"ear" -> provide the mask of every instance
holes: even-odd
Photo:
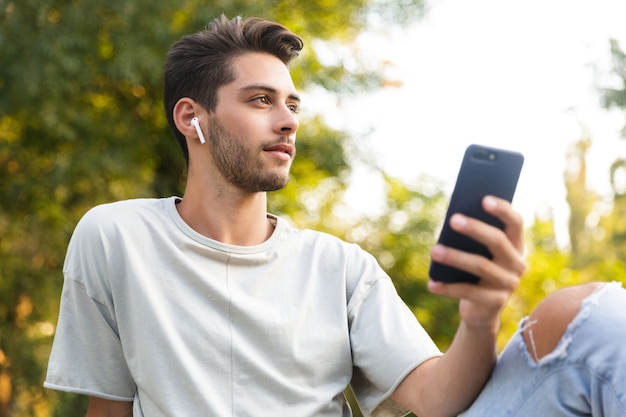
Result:
[[[190,121],[195,117],[198,117],[203,110],[202,106],[189,97],[183,97],[175,105],[173,111],[173,120],[177,129],[189,140],[200,141],[197,131]]]

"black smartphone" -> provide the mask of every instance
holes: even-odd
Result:
[[[449,227],[449,219],[455,213],[461,213],[502,229],[504,226],[501,221],[485,212],[482,207],[482,200],[485,195],[492,195],[512,202],[524,159],[523,155],[517,152],[478,145],[471,145],[466,149],[438,242],[446,246],[481,255],[491,259],[492,256],[486,246],[468,237],[456,232]],[[464,271],[433,261],[430,266],[429,276],[434,280],[450,283],[459,282],[478,283],[479,277]]]

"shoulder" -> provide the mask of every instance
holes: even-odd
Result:
[[[72,241],[76,243],[85,244],[89,241],[94,245],[96,241],[100,241],[104,244],[109,238],[130,232],[139,232],[146,227],[154,227],[166,217],[166,205],[169,199],[133,199],[98,205],[89,210],[78,222],[72,236]]]
[[[309,229],[300,229],[290,226],[286,220],[278,218],[278,226],[283,242],[286,246],[296,247],[309,258],[316,255],[324,256],[327,262],[334,260],[340,260],[346,262],[372,265],[377,263],[374,257],[368,252],[363,249],[356,243],[348,242],[338,237],[328,233]]]
[[[290,226],[286,220],[278,218],[278,227],[284,244],[291,246],[295,245],[306,253],[311,254],[319,253],[334,254],[333,258],[340,257],[348,257],[358,253],[367,254],[362,250],[358,244],[345,241],[331,234],[310,229],[300,229]]]
[[[151,212],[162,210],[169,199],[145,198],[134,199],[118,201],[99,205],[94,207],[87,212],[84,217],[88,219],[95,218],[104,219],[114,217],[123,219],[129,216],[139,216],[147,214]]]
[[[389,279],[388,275],[383,270],[374,256],[363,249],[358,244],[348,242],[328,233],[307,229],[299,229],[289,228],[285,235],[286,237],[283,242],[284,251],[303,264],[311,268],[321,268],[333,273],[340,273],[344,275],[349,295],[359,286],[368,288],[380,279]]]
[[[99,228],[128,223],[132,223],[142,219],[154,217],[159,215],[164,212],[166,203],[168,199],[147,199],[136,199],[119,201],[96,206],[89,210],[81,219],[78,224],[78,227],[87,227],[85,228],[95,227]]]
[[[328,233],[310,230],[303,230],[304,240],[312,243],[312,244],[321,246],[327,252],[345,257],[347,261],[353,264],[365,264],[369,265],[378,263],[373,256],[356,243],[348,242]]]
[[[92,208],[81,218],[74,230],[67,249],[64,272],[74,277],[87,276],[85,268],[92,274],[96,273],[92,269],[106,270],[108,265],[117,264],[123,258],[120,254],[130,246],[141,246],[149,242],[150,230],[162,230],[167,215],[166,210],[168,199],[134,199],[99,205]]]

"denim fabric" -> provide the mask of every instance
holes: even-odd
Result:
[[[480,396],[468,410],[460,415],[464,417],[537,417],[548,416],[571,417],[575,416],[612,417],[626,417],[626,290],[618,283],[610,283],[602,287],[583,301],[580,311],[570,324],[554,351],[536,363],[532,360],[521,334],[525,320],[520,323],[519,329],[500,356],[492,377]]]

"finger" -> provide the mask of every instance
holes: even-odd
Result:
[[[491,315],[495,311],[499,311],[505,306],[509,299],[511,292],[498,289],[492,289],[481,287],[475,285],[462,283],[452,284],[448,284],[431,280],[428,283],[428,288],[431,293],[452,298],[463,300],[467,302],[473,303],[472,309],[482,311],[486,316]],[[466,312],[462,312],[463,318],[469,318]]]
[[[525,269],[525,264],[519,266],[517,262],[508,261],[504,266],[485,257],[480,255],[466,252],[441,245],[435,245],[431,251],[431,256],[434,261],[465,271],[481,278],[477,286],[502,289],[512,292],[519,284],[520,270]],[[476,284],[470,287],[477,288]],[[509,263],[515,264],[513,268]],[[515,254],[515,250],[511,252]]]
[[[521,215],[513,209],[511,205],[508,201],[492,196],[486,196],[482,201],[482,206],[485,211],[499,219],[505,226],[504,230],[506,235],[520,253],[523,253],[524,248],[523,219]]]
[[[498,228],[460,214],[454,214],[450,220],[450,225],[452,229],[473,239],[485,245],[493,256],[493,261],[505,268],[511,270],[520,275],[526,270],[526,264],[523,258],[522,252],[518,250],[507,234]],[[481,257],[473,262],[482,261],[475,265],[476,268],[487,269],[489,265],[483,265],[486,258]],[[460,254],[456,259],[460,262],[470,262],[472,258],[462,257]]]

